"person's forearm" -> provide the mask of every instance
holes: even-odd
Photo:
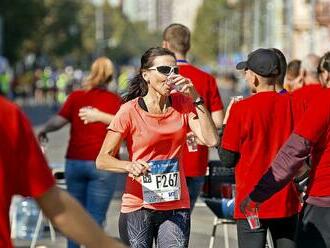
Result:
[[[224,111],[222,110],[217,110],[219,111],[215,111],[211,112],[211,117],[217,129],[221,128],[223,124],[224,116]]]
[[[98,121],[108,125],[110,124],[114,117],[115,116],[104,112],[99,111],[98,114]]]
[[[101,150],[96,160],[96,167],[101,170],[105,170],[113,172],[122,173],[127,173],[129,169],[128,169],[131,162],[129,161],[120,160],[111,155],[110,156],[111,152],[104,152]]]
[[[285,144],[280,150],[265,175],[263,176],[250,195],[251,199],[256,202],[263,202],[268,199],[274,194],[282,189],[291,180],[306,159],[309,155],[311,149],[311,145],[309,141],[298,135],[293,133]]]
[[[54,115],[56,116],[51,117],[47,122],[42,128],[41,131],[46,133],[56,131],[58,130],[68,123],[69,123],[69,121],[63,117],[59,115]]]
[[[218,135],[217,130],[209,112],[205,106],[204,104],[196,106],[196,110],[199,122],[201,129],[201,133],[204,139],[203,141],[207,146],[212,147],[213,147],[219,144],[219,139]]]
[[[43,212],[60,231],[69,238],[74,240],[78,243],[84,245],[89,248],[110,247],[115,248],[124,247],[114,240],[106,236],[102,229],[97,224],[83,209],[79,203],[66,192],[55,186],[42,196],[36,199]]]

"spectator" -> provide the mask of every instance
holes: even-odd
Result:
[[[324,87],[330,88],[330,52],[327,52],[321,57],[319,66],[318,67],[318,71],[320,79],[321,82]]]
[[[65,175],[68,192],[78,200],[87,210],[100,226],[105,220],[107,210],[115,189],[117,179],[117,175],[109,172],[96,170],[95,161],[106,133],[106,128],[119,108],[121,103],[120,98],[107,90],[107,85],[111,81],[113,74],[113,64],[108,58],[102,57],[96,60],[92,65],[90,74],[84,85],[85,89],[73,92],[68,98],[57,115],[53,116],[40,131],[39,136],[39,140],[47,140],[47,133],[58,130],[67,124],[71,122],[70,139],[66,156]],[[74,242],[68,241],[68,248],[79,247]]]
[[[241,208],[244,212],[253,205],[258,205],[263,206],[262,202],[267,202],[269,198],[279,191],[288,184],[307,158],[312,154],[312,171],[310,181],[308,185],[307,196],[299,222],[297,244],[298,248],[308,248],[312,247],[319,248],[330,248],[330,186],[329,182],[330,172],[329,156],[330,147],[329,130],[330,124],[329,120],[330,112],[330,90],[327,89],[319,92],[312,102],[298,125],[287,141],[282,147],[275,158],[270,165],[272,165],[265,174],[259,181],[249,196],[242,201]]]
[[[190,32],[188,28],[180,24],[171,24],[163,31],[163,47],[168,49],[175,54],[177,63],[179,67],[179,73],[183,76],[191,79],[193,84],[199,94],[205,101],[205,105],[210,113],[214,122],[216,127],[219,128],[222,126],[223,116],[223,105],[218,90],[215,78],[212,76],[194,66],[187,61],[187,54],[190,48]],[[190,199],[190,207],[192,211],[204,183],[204,179],[206,172],[208,161],[208,148],[201,144],[197,145],[197,140],[191,131],[187,133],[187,143],[183,149],[183,162]]]
[[[60,231],[77,242],[88,247],[121,248],[125,247],[118,242],[106,236],[105,234],[74,199],[65,192],[55,186],[54,180],[45,159],[35,138],[31,127],[27,119],[15,105],[0,97],[0,131],[1,135],[0,150],[0,173],[1,177],[0,184],[1,200],[0,223],[0,247],[12,247],[10,236],[10,227],[8,213],[12,197],[18,194],[27,197],[33,197],[45,214]]]
[[[236,191],[234,216],[237,221],[238,244],[240,248],[252,248],[265,247],[267,229],[269,229],[276,247],[295,247],[294,238],[300,205],[298,194],[293,183],[288,184],[284,189],[266,202],[259,210],[259,214],[261,226],[258,230],[251,230],[244,214],[239,208],[241,202],[256,183],[268,169],[269,164],[292,131],[292,118],[290,104],[290,96],[286,94],[282,95],[277,93],[275,89],[275,82],[280,76],[280,64],[279,59],[275,52],[270,49],[259,49],[249,54],[248,60],[237,64],[236,69],[245,70],[245,79],[255,94],[245,99],[233,104],[230,110],[229,118],[225,117],[226,124],[219,153],[220,159],[226,167],[235,167]]]
[[[301,65],[299,77],[295,80],[295,84],[297,89],[293,91],[292,96],[292,102],[294,117],[294,122],[299,124],[299,121],[303,115],[307,108],[309,103],[318,92],[322,89],[322,85],[319,79],[318,71],[318,67],[320,60],[318,56],[313,54],[309,54],[303,59]]]
[[[288,64],[287,68],[287,72],[286,73],[284,87],[287,91],[291,92],[298,88],[295,84],[295,80],[298,78],[300,70],[301,62],[300,60],[293,60]]]

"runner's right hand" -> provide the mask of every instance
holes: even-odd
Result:
[[[140,160],[132,162],[131,162],[129,167],[128,168],[128,172],[131,174],[135,177],[136,177],[147,174],[149,171],[149,166],[147,162]]]

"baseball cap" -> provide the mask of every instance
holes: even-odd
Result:
[[[280,62],[275,52],[269,49],[265,49],[261,48],[254,51],[248,55],[248,57],[247,61],[243,61],[239,63],[236,65],[236,69],[241,70],[245,69],[249,69],[261,76],[266,77],[276,76],[280,74]]]

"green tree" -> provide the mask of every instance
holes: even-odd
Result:
[[[207,64],[216,65],[218,54],[228,54],[234,52],[240,51],[244,38],[242,28],[243,30],[242,20],[244,20],[244,13],[245,9],[243,8],[251,0],[240,0],[234,5],[227,5],[231,1],[225,0],[205,0],[199,10],[197,16],[194,29],[192,35],[192,55],[202,64]]]
[[[12,63],[23,57],[28,53],[32,53],[46,55],[53,64],[61,66],[64,59],[82,65],[85,69],[89,67],[90,59],[95,57],[99,45],[102,45],[103,54],[108,56],[117,63],[122,64],[127,63],[133,58],[140,57],[143,52],[148,48],[152,46],[159,46],[161,38],[160,33],[150,33],[147,28],[146,23],[141,22],[135,23],[130,22],[123,14],[119,7],[111,7],[107,1],[104,1],[103,9],[104,17],[104,40],[97,45],[95,39],[95,7],[90,0],[17,0],[2,0],[0,3],[0,14],[4,20],[5,28],[4,32],[5,42],[5,56],[9,58]]]
[[[160,46],[161,34],[156,32],[152,33],[148,32],[146,23],[142,22],[137,22],[133,23],[128,20],[126,16],[125,17],[119,8],[112,8],[106,4],[104,10],[106,14],[105,19],[105,36],[108,41],[108,46],[106,50],[107,54],[118,64],[125,64],[129,62],[136,57],[140,58],[140,57],[144,51],[153,46]]]
[[[36,30],[46,14],[46,8],[43,1],[37,0],[0,0],[0,15],[3,21],[3,37],[4,47],[3,45],[4,56],[8,58],[10,62],[14,62],[20,55],[23,42],[29,39],[34,35]]]
[[[58,64],[62,64],[60,59],[66,56],[71,56],[73,60],[78,60],[78,56],[82,48],[82,28],[79,21],[81,9],[85,1],[68,1],[48,0],[44,0],[46,10],[46,14],[36,31],[33,37],[33,42],[38,45],[34,52],[41,54],[47,54],[53,62],[59,61]]]

